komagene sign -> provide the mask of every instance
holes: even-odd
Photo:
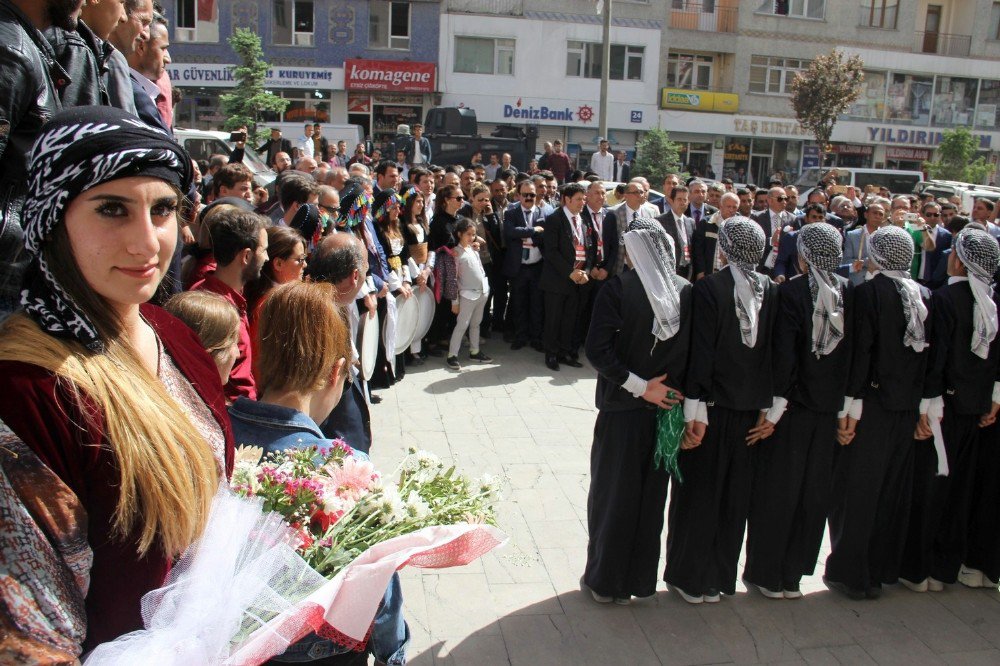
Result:
[[[435,85],[436,65],[432,63],[403,61],[392,61],[348,59],[344,61],[345,89],[350,90],[434,93]]]

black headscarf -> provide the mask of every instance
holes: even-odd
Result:
[[[51,240],[53,230],[64,221],[65,213],[72,201],[82,192],[112,180],[138,176],[158,177],[185,192],[190,189],[193,177],[191,158],[182,147],[165,134],[146,125],[136,117],[114,107],[87,106],[71,108],[58,113],[44,126],[29,155],[28,192],[24,208],[25,246],[31,261],[22,285],[21,304],[42,329],[55,336],[75,339],[93,351],[102,351],[104,344],[97,329],[54,277],[43,255],[44,246]]]

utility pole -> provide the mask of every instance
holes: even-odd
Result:
[[[599,10],[603,4],[603,23],[601,75],[599,109],[599,136],[609,140],[607,122],[608,100],[608,87],[610,64],[610,35],[612,8],[612,0],[601,0],[598,4]]]

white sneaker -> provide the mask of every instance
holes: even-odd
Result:
[[[974,569],[968,568],[963,565],[958,575],[958,581],[967,587],[974,588],[980,588],[985,587],[985,576],[981,571]]]
[[[793,590],[783,590],[782,592],[784,599],[799,599],[803,597],[803,595],[801,591],[797,589]]]
[[[928,590],[931,592],[940,592],[944,590],[944,583],[933,578],[932,576],[927,579]]]
[[[626,606],[631,604],[631,597],[617,597],[613,600],[616,605]]]
[[[707,603],[719,603],[721,598],[720,593],[716,590],[710,589],[708,594],[704,595],[703,599]]]
[[[668,590],[680,596],[682,599],[691,604],[700,604],[704,602],[704,596],[700,595],[696,596],[688,594],[680,588],[672,585],[668,583],[667,586]]]
[[[589,592],[595,602],[602,604],[608,604],[616,600],[613,597],[601,595],[595,592],[595,591],[585,584],[583,579],[581,576],[580,582],[581,590]]]
[[[921,593],[927,592],[929,587],[928,579],[925,579],[919,582],[913,582],[903,578],[899,578],[899,583],[914,592]]]
[[[772,599],[785,599],[784,591],[774,591],[767,588],[763,586],[757,585],[753,585],[761,594],[767,598]]]

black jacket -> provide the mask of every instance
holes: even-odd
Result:
[[[43,33],[52,47],[58,61],[69,77],[65,86],[60,89],[59,94],[63,107],[100,105],[109,106],[110,102],[105,80],[108,69],[108,61],[114,49],[111,45],[97,37],[81,19],[76,31],[68,31],[52,26]]]
[[[567,294],[580,286],[573,282],[569,277],[576,265],[576,249],[571,222],[561,207],[545,218],[543,237],[543,266],[540,281],[540,288],[544,291]],[[581,221],[583,225],[585,261],[581,268],[589,273],[596,263],[596,238],[593,229],[581,215]]]
[[[27,170],[28,154],[43,124],[61,107],[57,86],[67,83],[68,76],[57,62],[50,45],[22,12],[7,0],[0,0],[0,116],[0,309],[7,307],[16,299],[20,286],[20,277],[26,264],[23,257],[23,236],[20,215],[27,186]]]
[[[124,55],[119,50],[113,50],[108,57],[107,70],[103,77],[111,105],[134,115],[139,116],[135,104],[131,76],[131,70]]]

